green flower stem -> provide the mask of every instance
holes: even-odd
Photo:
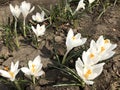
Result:
[[[35,34],[35,42],[37,50],[39,45],[38,44],[38,38]]]
[[[16,30],[17,26],[17,18],[15,16],[15,22],[14,29],[15,39],[17,47],[19,48],[19,44],[18,39],[17,28]]]
[[[25,24],[26,26],[25,20],[26,22],[26,18],[24,18],[23,23],[23,34],[25,38],[26,36],[26,27]]]
[[[17,90],[22,90],[18,82],[19,81],[14,81],[14,83],[16,86]]]
[[[67,55],[68,55],[69,51],[67,51],[64,56],[62,62],[62,64],[65,64]]]
[[[35,86],[35,77],[33,75],[32,80],[33,78],[33,83]]]
[[[53,85],[53,87],[64,86],[81,86],[81,84],[77,83],[78,84],[74,83],[72,84],[63,84]]]

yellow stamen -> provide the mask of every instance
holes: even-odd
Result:
[[[106,44],[110,42],[110,40],[109,39],[105,39],[104,42]]]
[[[36,65],[32,64],[32,71],[34,74],[35,70],[35,66]]]
[[[14,72],[9,71],[10,76],[13,78],[14,76]]]
[[[101,47],[101,52],[102,52],[106,49],[104,47]]]
[[[85,78],[87,79],[92,72],[89,68],[86,73],[84,75]]]
[[[89,56],[90,58],[94,58],[94,54],[92,52]]]
[[[76,39],[74,35],[72,38],[74,41]]]

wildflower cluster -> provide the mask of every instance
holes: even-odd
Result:
[[[80,50],[84,53],[82,53],[82,57],[76,57],[78,58],[75,62],[75,68],[77,73],[76,73],[72,71],[72,73],[74,73],[75,78],[79,76],[85,84],[91,85],[95,82],[92,80],[99,76],[102,72],[103,71],[103,67],[105,64],[104,60],[106,60],[112,57],[115,53],[113,50],[118,46],[116,44],[112,44],[109,39],[104,39],[104,37],[102,36],[100,36],[97,41],[91,40],[89,49],[85,51]],[[21,70],[24,74],[28,76],[32,76],[33,83],[35,84],[35,80],[37,79],[45,73],[42,69],[43,64],[41,62],[41,57],[38,55],[32,62],[31,59],[28,63],[28,67],[21,67],[19,70],[19,61],[18,61],[14,64],[12,61],[10,69],[0,70],[0,75],[6,78],[10,79],[10,81],[14,81],[16,80],[16,76],[19,72]],[[14,32],[16,40],[16,45],[19,47],[17,27],[18,18],[22,12],[23,18],[23,34],[25,38],[27,34],[26,31],[26,19],[29,13],[30,13],[35,9],[34,5],[31,9],[31,4],[26,2],[27,1],[23,1],[20,6],[16,5],[14,8],[11,3],[9,6],[10,6],[10,10],[15,19],[15,25]],[[77,33],[76,36],[71,28],[68,32],[66,39],[66,45],[67,49],[65,54],[63,57],[63,58],[60,63],[61,66],[65,66],[68,70],[68,66],[65,64],[69,62],[68,60],[67,62],[67,58],[70,52],[71,51],[76,47],[81,46],[85,44],[87,40],[87,38],[82,38],[81,33]],[[39,40],[39,36],[41,36],[45,34],[46,28],[44,23],[43,22],[48,19],[46,18],[45,17],[45,13],[43,10],[41,13],[37,12],[36,13],[35,15],[32,15],[32,18],[35,23],[38,23],[30,27],[34,33],[37,40],[35,41],[38,42]],[[77,7],[74,12],[71,12],[73,16],[77,11],[78,11],[81,9],[85,9],[85,5],[84,0],[80,0]],[[96,0],[87,0],[89,1],[89,5],[90,5]],[[62,68],[64,67],[59,67]],[[69,71],[71,70],[70,68]],[[78,81],[80,81],[79,79]]]
[[[76,62],[75,67],[77,71],[78,74],[86,84],[93,84],[93,81],[92,80],[94,79],[102,73],[103,67],[105,63],[99,63],[102,61],[110,58],[116,53],[113,50],[118,46],[115,44],[110,43],[110,40],[108,39],[104,39],[103,36],[100,36],[98,40],[95,42],[93,39],[90,44],[90,48],[86,51],[83,51],[82,56],[82,61],[79,57],[78,60]],[[87,39],[86,38],[82,38],[81,40],[80,36],[81,38],[81,34],[79,33],[74,36],[73,33],[72,29],[70,29],[67,36],[66,41],[67,51],[63,58],[62,64],[65,64],[67,55],[71,49],[72,50],[75,47],[82,45],[86,42]]]
[[[26,19],[29,13],[30,13],[35,9],[34,5],[31,9],[31,4],[26,2],[27,1],[23,1],[20,6],[16,5],[15,4],[15,8],[12,4],[8,5],[10,6],[10,10],[15,19],[15,29],[14,27],[15,30],[14,31],[16,39],[16,44],[19,49],[20,44],[19,46],[18,34],[17,36],[18,32],[17,31],[17,25],[18,19],[21,13],[22,13],[23,17],[23,31],[20,32],[23,32],[23,36],[26,37],[27,35],[26,31],[27,33],[26,26]],[[46,20],[45,19],[44,16],[45,18],[45,12],[43,11],[42,10],[41,15],[38,11],[35,16],[34,14],[32,17],[32,19],[38,23],[36,26],[37,27],[31,26],[31,28],[35,34],[37,39],[38,42],[38,37],[44,35],[45,29],[46,31],[45,25],[41,25],[41,27],[39,23],[41,23]]]
[[[92,80],[94,79],[102,73],[103,67],[105,63],[99,63],[102,61],[110,58],[116,53],[113,50],[115,49],[117,45],[115,44],[111,44],[109,39],[104,39],[103,36],[100,36],[98,40],[95,42],[93,39],[90,44],[90,48],[86,51],[83,52],[82,57],[82,61],[79,57],[77,61],[76,60],[76,65],[75,65],[78,75],[83,79],[86,84],[93,84],[93,81]]]
[[[40,76],[44,74],[44,71],[42,69],[43,64],[41,62],[41,57],[38,55],[32,62],[31,59],[28,63],[28,67],[30,68],[24,67],[23,67],[19,69],[18,70],[19,65],[19,61],[18,61],[14,64],[12,61],[11,64],[10,70],[6,69],[4,70],[0,70],[0,72],[1,76],[5,77],[11,80],[11,81],[15,81],[16,76],[19,72],[20,70],[24,73],[26,74],[24,75],[32,75],[33,77],[38,79],[39,77]],[[35,84],[35,81],[34,82]]]

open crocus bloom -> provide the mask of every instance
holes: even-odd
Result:
[[[98,63],[99,61],[98,54],[96,50],[93,49],[95,48],[92,48],[88,49],[88,50],[83,52],[82,57],[83,61],[85,65],[88,65],[89,62],[89,65],[93,65]]]
[[[33,11],[35,7],[33,6],[31,9],[31,4],[26,2],[27,1],[23,1],[20,6],[20,8],[24,18],[26,18],[28,14],[32,12]]]
[[[96,0],[88,0],[89,2],[89,4],[91,4]]]
[[[85,65],[88,65],[89,62],[89,65],[93,65],[98,63],[100,61],[99,54],[95,41],[92,40],[90,44],[90,47],[87,51],[83,51],[82,58],[83,61]]]
[[[40,26],[38,23],[36,28],[32,27],[34,26],[31,27],[33,31],[37,37],[44,35],[45,31],[46,30],[45,25]]]
[[[79,33],[74,36],[73,30],[71,29],[70,29],[67,35],[66,41],[67,51],[68,52],[75,47],[82,45],[86,42],[87,39],[86,38],[82,38],[81,40],[81,34]]]
[[[6,71],[7,70],[0,70],[1,77],[2,76],[8,78],[12,81],[14,81],[16,76],[17,75],[19,71],[18,66],[19,66],[19,62],[18,60],[15,64],[15,66],[13,62],[11,62],[11,66],[10,70]]]
[[[85,9],[85,5],[84,0],[80,0],[77,7],[75,11],[76,11],[76,12],[82,8],[83,9]]]
[[[46,12],[42,11],[41,14],[37,12],[35,16],[34,14],[32,17],[33,20],[38,22],[42,22],[46,19],[44,19],[45,13]]]
[[[94,82],[93,82],[93,79],[94,79],[97,77],[102,73],[102,70],[103,70],[103,65],[104,65],[104,63],[96,64],[96,65],[89,66],[89,65],[86,66],[86,65],[84,65],[80,58],[78,58],[78,60],[76,61],[75,67],[78,74],[85,83],[89,85],[92,85]],[[88,64],[89,64],[89,63]]]
[[[10,9],[10,10],[13,16],[18,18],[20,15],[21,11],[18,5],[15,5],[15,7],[12,6],[12,4],[9,5]]]
[[[23,72],[27,75],[32,75],[37,78],[45,73],[43,72],[45,71],[41,70],[43,65],[41,62],[41,58],[42,57],[38,56],[33,60],[35,61],[29,61],[28,63],[28,67],[23,67],[21,68],[22,72]]]
[[[100,60],[104,60],[112,57],[115,53],[113,50],[117,47],[117,44],[113,44],[109,42],[111,41],[108,39],[104,39],[103,36],[100,36],[97,41],[96,44],[97,49],[98,49],[99,56]],[[91,44],[91,46],[94,45],[96,45],[94,44],[95,43]]]

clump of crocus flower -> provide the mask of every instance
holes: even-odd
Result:
[[[115,53],[113,50],[114,49],[118,46],[115,44],[110,43],[110,40],[108,39],[104,39],[103,36],[100,36],[98,40],[95,42],[93,39],[90,44],[90,48],[86,51],[83,52],[82,57],[82,61],[79,57],[78,60],[77,59],[75,67],[76,69],[78,74],[86,84],[88,84],[92,85],[94,83],[93,80],[94,79],[102,73],[103,69],[103,67],[105,63],[99,63],[100,61],[108,59],[112,57]]]
[[[31,59],[28,63],[28,67],[22,67],[21,69],[24,74],[25,72],[25,75],[32,75],[33,77],[33,82],[35,85],[35,78],[40,78],[38,77],[44,74],[44,71],[42,69],[43,64],[41,62],[41,57],[38,55],[32,62]]]

